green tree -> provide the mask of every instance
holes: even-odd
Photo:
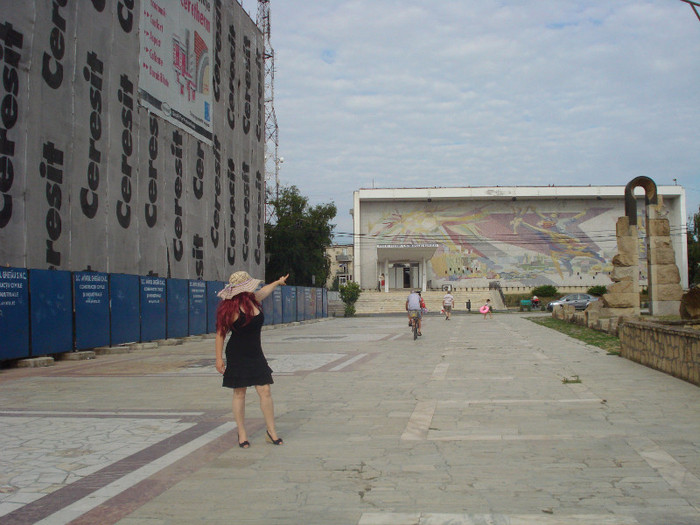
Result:
[[[359,298],[361,291],[359,284],[355,282],[350,282],[340,287],[340,294],[341,298],[345,304],[345,317],[352,317],[355,313],[355,304]]]
[[[330,270],[330,262],[325,253],[326,248],[331,245],[334,226],[330,221],[335,218],[337,211],[334,203],[309,206],[308,198],[301,195],[296,186],[280,187],[279,196],[269,202],[274,208],[275,224],[266,224],[265,231],[266,253],[266,281],[271,282],[283,275],[289,273],[288,285],[322,286],[326,283]]]
[[[332,284],[330,290],[333,291],[339,291],[339,276],[335,276],[332,282]]]
[[[688,281],[690,285],[695,284],[700,284],[700,206],[698,212],[694,214],[692,221],[689,221],[688,226],[687,238],[688,256]]]

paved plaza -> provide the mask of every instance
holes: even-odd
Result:
[[[333,319],[263,331],[263,347],[275,373],[273,389],[278,434],[286,441],[280,448],[268,444],[255,390],[248,391],[247,414],[251,449],[239,449],[231,411],[231,394],[214,368],[214,338],[187,339],[183,344],[101,356],[88,361],[62,361],[49,368],[0,370],[0,524],[139,525],[184,524],[497,525],[700,525],[700,388],[629,361],[540,326],[520,314],[502,314],[486,321],[479,315],[455,315],[450,322],[433,315],[425,322],[423,337],[414,342],[404,316]]]

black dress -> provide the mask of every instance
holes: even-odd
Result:
[[[252,318],[248,324],[244,326],[246,318],[245,314],[241,312],[238,318],[233,324],[230,331],[231,335],[226,347],[226,367],[223,377],[223,387],[238,388],[259,385],[273,384],[272,372],[263,353],[261,343],[261,331],[264,321],[264,316],[261,310],[260,313]]]

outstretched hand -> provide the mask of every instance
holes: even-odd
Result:
[[[289,276],[289,274],[285,274],[287,275],[280,277],[277,281],[278,284],[281,285],[285,285],[287,280]]]

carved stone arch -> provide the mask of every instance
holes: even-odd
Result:
[[[648,177],[644,176],[640,176],[635,178],[626,185],[625,190],[625,214],[629,221],[629,225],[637,225],[637,206],[634,194],[634,190],[638,187],[642,187],[645,191],[645,206],[652,204],[656,205],[658,202],[657,187],[654,181]]]

